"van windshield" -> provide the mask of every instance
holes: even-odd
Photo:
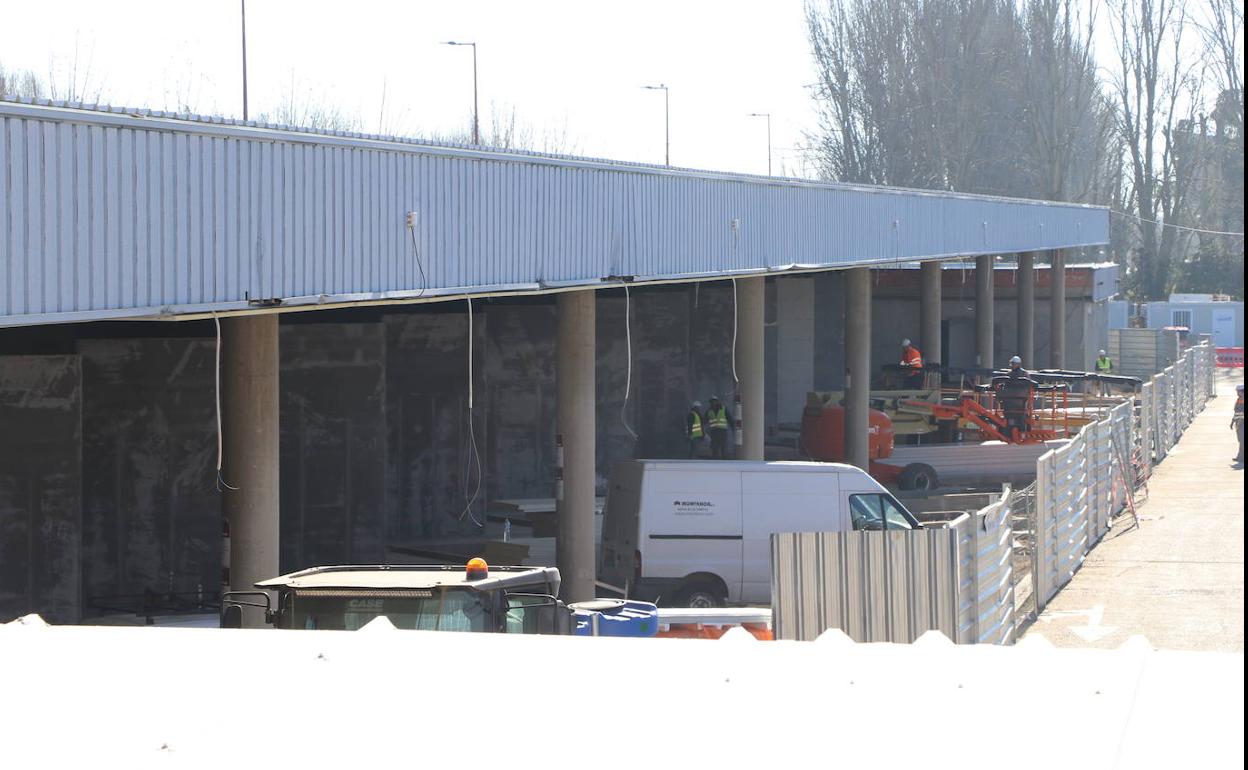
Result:
[[[850,508],[852,529],[864,531],[920,529],[917,521],[889,495],[877,493],[855,494],[850,496]]]
[[[383,614],[398,629],[483,632],[496,630],[490,627],[492,594],[460,587],[441,587],[426,590],[386,591],[339,591],[295,592],[287,598],[288,605],[282,615],[282,627],[295,629],[356,630]]]

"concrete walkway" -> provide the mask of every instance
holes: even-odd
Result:
[[[1041,635],[1060,647],[1118,647],[1129,635],[1144,635],[1156,649],[1244,651],[1244,470],[1232,462],[1237,446],[1234,433],[1229,427],[1237,382],[1242,382],[1243,370],[1222,370],[1217,381],[1217,397],[1208,403],[1164,461],[1155,468],[1148,501],[1139,508],[1141,528],[1130,528],[1130,516],[1123,517],[1090,554],[1071,582],[1061,590],[1026,634]]]

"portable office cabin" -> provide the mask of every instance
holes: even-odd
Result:
[[[1171,326],[1187,327],[1193,336],[1209,334],[1217,347],[1244,347],[1244,303],[1239,301],[1216,300],[1210,295],[1171,295],[1168,301],[1145,303],[1146,326],[1151,329],[1159,329]]]

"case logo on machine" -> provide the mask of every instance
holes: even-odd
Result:
[[[714,505],[712,502],[703,500],[682,500],[678,499],[673,501],[673,513],[676,515],[713,515],[714,511]]]

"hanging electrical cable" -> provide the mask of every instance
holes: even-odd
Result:
[[[626,281],[623,285],[625,296],[625,321],[627,361],[626,366],[626,380],[624,397],[620,413],[621,423],[635,442],[639,438],[628,422],[626,414],[630,396],[632,359],[631,348],[631,305],[629,288]]]
[[[470,448],[472,453],[467,463],[465,471],[465,481],[472,477],[474,462],[476,471],[476,483],[471,496],[467,497],[465,506],[458,519],[462,521],[466,516],[479,528],[484,527],[484,523],[476,518],[472,511],[472,507],[478,498],[482,481],[482,470],[479,452],[475,438],[475,432],[473,415],[474,407],[473,347],[474,335],[472,304],[471,296],[467,298],[468,321],[468,427]]]
[[[733,329],[731,349],[731,363],[734,382],[733,410],[734,442],[738,449],[743,446],[744,434],[743,430],[744,420],[743,402],[741,396],[740,381],[737,373],[736,358],[738,331],[738,309],[737,282],[736,278],[732,278],[733,304]]]
[[[214,393],[216,416],[217,438],[216,487],[219,492],[225,489],[237,491],[238,488],[230,485],[225,481],[222,474],[223,462],[223,435],[220,392],[221,366],[221,334],[220,319],[214,311],[213,316],[215,328],[215,384]]]
[[[420,289],[415,296],[419,297],[423,295],[427,288],[428,280],[419,250],[415,233],[417,218],[416,212],[408,212],[405,218],[405,223],[409,233],[412,248],[417,268],[420,274],[421,280]]]
[[[737,373],[736,360],[737,339],[738,335],[737,304],[737,282],[736,278],[732,278],[733,304],[733,323],[732,334],[731,357],[731,364],[734,383],[739,384],[739,378]]]

